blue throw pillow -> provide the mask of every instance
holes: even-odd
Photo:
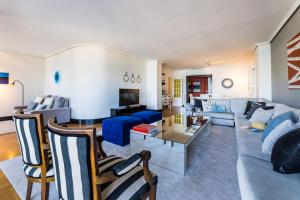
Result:
[[[262,141],[266,140],[265,139],[270,133],[274,129],[280,124],[286,120],[289,120],[294,121],[294,116],[292,112],[290,111],[288,112],[287,112],[277,116],[270,121],[269,122],[266,127],[262,135]]]
[[[227,108],[223,105],[213,104],[212,107],[212,112],[222,113],[227,112],[226,109]]]

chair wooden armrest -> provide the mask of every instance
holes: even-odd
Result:
[[[108,173],[104,173],[98,176],[97,179],[97,184],[99,185],[107,183],[112,182],[117,179],[119,178],[117,177],[112,173],[114,172],[106,172]]]
[[[149,161],[151,157],[151,152],[149,151],[145,151],[145,150],[140,153],[142,158],[143,164],[143,170],[145,178],[148,183],[153,186],[157,184],[157,179],[154,179],[154,177],[149,168]]]
[[[104,140],[103,136],[100,136],[100,135],[96,137],[98,144],[97,146],[99,154],[100,154],[101,158],[106,158],[107,156],[103,149],[102,144],[103,140]]]

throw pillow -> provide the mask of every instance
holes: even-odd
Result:
[[[292,120],[293,118],[293,114],[290,110],[290,112],[287,112],[280,115],[276,117],[269,121],[269,123],[268,123],[266,128],[262,136],[262,141],[266,140],[265,139],[271,132],[273,130],[281,123],[287,120],[289,120],[294,121]]]
[[[300,129],[295,129],[278,139],[273,148],[271,157],[271,161],[273,165],[273,169],[278,172],[286,174],[289,173],[295,173],[300,172],[300,145],[299,147],[300,141]]]
[[[213,104],[212,107],[212,112],[220,113],[224,113],[227,112],[226,107],[223,105]]]
[[[202,100],[194,98],[194,107],[197,108],[199,108],[202,112],[203,109],[202,104]]]
[[[276,104],[274,108],[274,113],[272,118],[274,118],[282,114],[290,111],[293,112],[293,121],[296,122],[297,122],[298,118],[299,118],[299,111],[298,111],[295,109],[287,106],[283,104]],[[296,117],[297,119],[295,119]]]
[[[29,103],[27,107],[27,111],[31,111],[35,109],[38,104],[34,102],[30,102],[32,103]]]
[[[273,147],[276,142],[279,138],[287,133],[293,129],[293,122],[290,120],[285,120],[273,129],[267,136],[264,140],[262,146],[262,152],[267,154],[271,154],[272,152]],[[267,129],[266,127],[265,131]]]
[[[256,103],[254,103],[252,107],[248,113],[246,117],[246,119],[248,119],[249,120],[252,116],[253,114],[256,110],[257,109],[261,107],[265,106],[265,104],[258,102]]]
[[[272,117],[273,113],[273,109],[269,110],[264,110],[263,108],[259,108],[255,110],[255,111],[251,117],[249,121],[252,122],[258,122],[266,124],[269,122]]]
[[[202,101],[203,111],[206,112],[211,112],[212,110],[212,105],[215,103],[212,101]]]
[[[34,110],[36,111],[39,110],[44,110],[45,109],[47,105],[39,104],[38,104]]]
[[[265,129],[266,125],[265,123],[256,122],[252,122],[250,126],[252,128],[257,129],[261,131],[263,131]]]
[[[42,103],[44,99],[43,98],[38,96],[38,97],[35,98],[34,103],[41,104],[42,104]]]
[[[44,100],[43,105],[46,105],[45,109],[51,109],[53,105],[54,101],[55,100],[51,97],[48,97]]]
[[[63,108],[64,107],[65,99],[63,97],[59,97],[54,100],[53,108]]]
[[[246,108],[244,114],[245,115],[247,115],[252,107],[254,106],[252,105],[256,102],[251,101],[247,101]]]

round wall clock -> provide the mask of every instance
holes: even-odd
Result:
[[[224,80],[223,78],[222,85],[223,87],[227,89],[231,88],[231,86],[232,88],[234,83],[233,80],[229,78],[225,78]]]
[[[54,76],[54,82],[55,84],[59,84],[61,81],[61,73],[59,71],[55,71]]]

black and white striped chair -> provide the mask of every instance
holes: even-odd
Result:
[[[102,148],[101,144],[103,137],[96,137],[96,129],[89,128],[85,129],[79,128],[69,128],[60,126],[52,120],[48,121],[48,134],[50,146],[53,158],[53,163],[57,189],[59,197],[64,200],[82,199],[86,200],[91,199],[98,199],[102,200],[107,199],[122,199],[126,200],[131,199],[147,199],[148,197],[152,200],[156,200],[156,194],[157,176],[150,172],[148,164],[152,153],[146,151],[136,154],[125,160],[115,156],[106,156]],[[143,166],[139,165],[143,161]]]
[[[42,115],[38,114],[22,114],[19,112],[14,115],[14,119],[21,152],[23,160],[23,168],[28,181],[26,199],[29,200],[31,196],[32,187],[33,183],[41,183],[42,187],[41,195],[41,199],[48,199],[48,196],[50,184],[49,183],[54,181],[54,173],[53,169],[50,149],[46,139],[47,135],[44,133],[44,129]]]

